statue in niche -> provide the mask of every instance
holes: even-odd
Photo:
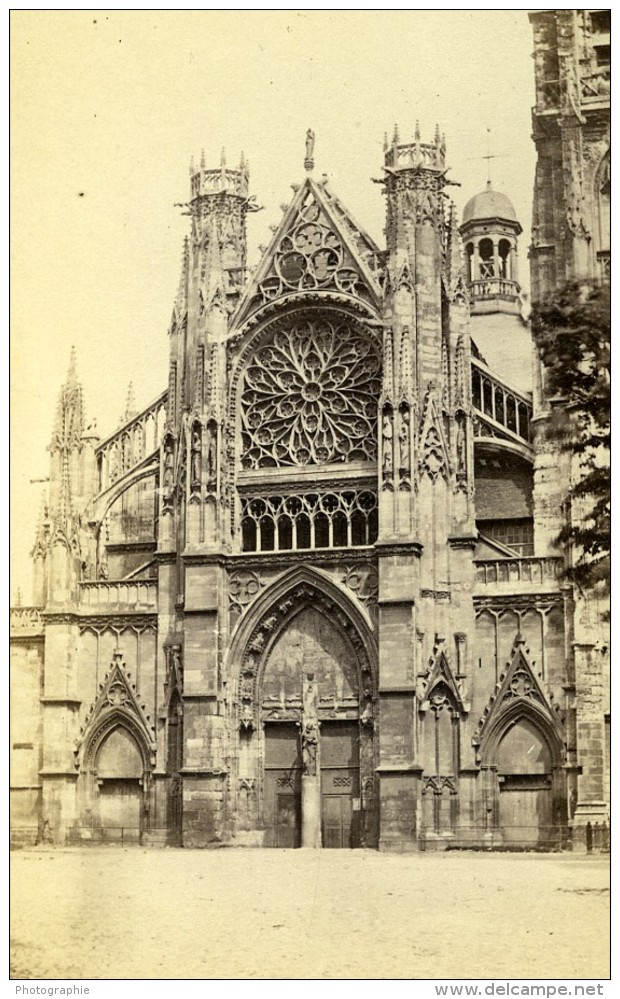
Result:
[[[210,426],[208,436],[207,461],[207,482],[210,487],[214,484],[216,479],[217,459],[217,448],[216,435],[212,426],[211,428]]]
[[[254,721],[252,708],[250,704],[244,703],[241,708],[239,719],[240,728],[244,731],[251,731],[254,727]]]
[[[170,679],[173,679],[179,691],[182,687],[183,672],[182,655],[182,651],[181,646],[175,644],[170,649]]]
[[[318,729],[317,721],[312,720],[304,722],[302,730],[302,757],[304,773],[311,776],[315,776],[317,772]]]
[[[360,716],[360,721],[363,726],[369,728],[373,727],[373,698],[372,691],[367,687],[363,692],[361,701],[362,705],[362,708]]]
[[[199,425],[195,424],[192,431],[191,446],[191,484],[193,488],[199,487],[201,475],[201,449],[202,443],[201,436],[201,429]]]
[[[386,413],[383,418],[382,432],[383,448],[383,472],[386,477],[391,477],[393,470],[393,457],[392,453],[393,433],[391,417]]]
[[[173,449],[172,442],[168,441],[165,446],[164,455],[163,484],[163,496],[165,504],[170,504],[172,499],[174,484]]]
[[[410,435],[408,421],[408,413],[406,410],[401,413],[400,422],[399,438],[400,468],[403,470],[408,470],[410,463]]]
[[[457,473],[463,476],[466,472],[466,440],[464,422],[463,416],[460,416],[457,421],[457,434],[456,441],[457,463]]]

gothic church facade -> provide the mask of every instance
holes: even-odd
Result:
[[[460,221],[446,194],[446,145],[440,133],[425,143],[417,131],[410,142],[395,134],[384,150],[386,247],[377,246],[314,167],[314,135],[307,133],[305,172],[257,269],[247,274],[246,217],[254,208],[246,165],[193,169],[187,206],[190,224],[169,331],[168,389],[143,411],[128,410],[121,426],[103,441],[89,431],[74,362],[61,392],[50,452],[50,493],[34,546],[34,605],[13,609],[13,819],[16,842],[138,842],[153,845],[377,848],[398,851],[470,846],[558,848],[581,816],[605,818],[605,794],[583,779],[577,734],[591,724],[574,693],[573,600],[560,580],[562,560],[546,530],[545,466],[537,452],[541,402],[493,368],[492,345],[524,331],[518,271],[519,222],[508,198],[490,187],[470,200]]]

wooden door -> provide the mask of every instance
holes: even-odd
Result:
[[[320,740],[322,845],[326,848],[354,848],[360,846],[359,741],[359,726],[357,722],[325,722],[321,724]]]
[[[499,817],[504,843],[525,848],[550,845],[554,837],[552,822],[552,794],[550,778],[533,776],[529,779],[519,776],[505,777],[500,786],[500,813]]]
[[[518,847],[528,848],[550,844],[554,838],[552,811],[552,797],[551,756],[548,744],[542,732],[530,720],[522,718],[509,728],[500,743],[498,751],[499,802],[499,823],[504,843]]]
[[[101,828],[104,841],[113,842],[138,842],[140,838],[141,826],[142,798],[142,790],[137,780],[110,779],[102,781],[99,794]]]
[[[299,730],[295,724],[287,723],[267,723],[265,728],[264,814],[265,830],[265,846],[284,848],[295,848],[301,845],[301,764]]]

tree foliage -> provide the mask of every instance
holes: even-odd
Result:
[[[571,514],[557,541],[572,545],[573,557],[568,576],[579,586],[590,587],[602,580],[608,581],[610,548],[610,375],[610,288],[606,285],[594,288],[574,283],[566,285],[532,310],[532,332],[545,368],[545,393],[554,413],[550,429],[560,447],[574,455],[572,482],[567,484],[566,501]]]

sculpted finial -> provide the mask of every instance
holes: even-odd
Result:
[[[313,170],[314,166],[314,154],[315,134],[312,129],[308,129],[306,133],[306,154],[304,164],[305,169],[309,172]]]

